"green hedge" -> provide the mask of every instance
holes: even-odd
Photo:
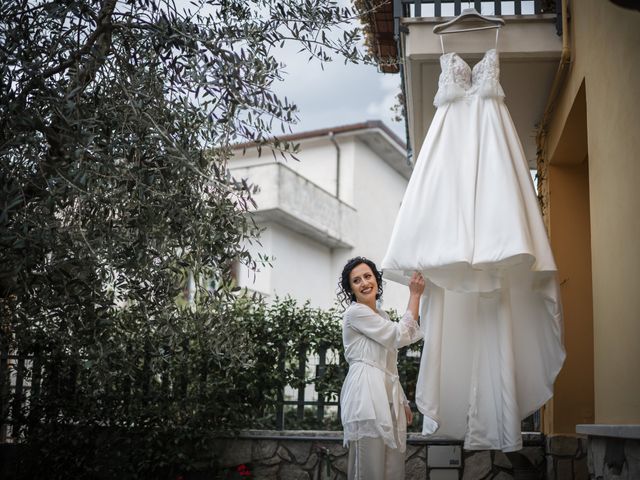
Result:
[[[337,400],[347,367],[342,352],[340,313],[335,310],[321,310],[298,304],[290,298],[277,299],[268,306],[256,298],[239,296],[233,304],[210,304],[207,308],[185,309],[182,316],[159,321],[137,322],[124,313],[117,325],[102,337],[73,337],[73,344],[65,343],[69,338],[51,339],[48,354],[34,352],[34,371],[39,386],[21,412],[25,422],[22,432],[24,443],[33,453],[24,467],[33,476],[47,474],[47,478],[161,478],[202,466],[215,467],[214,438],[243,429],[275,428],[277,406],[285,387],[302,388],[311,383],[326,400]],[[307,373],[303,379],[298,373],[301,349],[313,355],[323,349],[339,352],[338,363],[329,363],[320,379]],[[319,421],[308,406],[303,420],[287,417],[286,429],[340,429],[339,419],[334,415]],[[406,356],[404,348],[400,355],[400,377],[414,381],[417,376],[417,359]],[[404,387],[411,396],[415,386],[409,382]]]

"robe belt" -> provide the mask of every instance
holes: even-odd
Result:
[[[400,415],[401,412],[400,407],[403,403],[400,393],[401,389],[398,375],[393,373],[378,363],[368,359],[356,359],[351,361],[350,364],[359,363],[363,363],[379,370],[389,376],[392,382],[392,399],[393,409],[396,417],[396,421],[398,426],[398,430],[402,432],[406,431],[406,418],[404,414]]]

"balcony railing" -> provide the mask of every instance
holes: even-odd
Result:
[[[457,16],[466,8],[474,8],[479,12],[485,15],[516,15],[550,13],[555,12],[555,0],[494,0],[488,1],[476,0],[472,1],[450,0],[394,0],[394,17],[438,17]]]
[[[472,7],[481,13],[491,15],[520,15],[530,13],[534,14],[539,13],[548,13],[554,10],[549,1],[537,0],[502,0],[482,1],[476,0],[472,1],[450,0],[396,0],[395,4],[402,4],[405,10],[401,13],[407,14],[410,7],[413,6],[413,15],[404,15],[407,16],[446,16],[459,15],[463,9]],[[422,9],[423,5],[427,6],[425,13]]]
[[[472,7],[481,14],[498,16],[505,15],[518,15],[552,13],[556,13],[556,3],[560,0],[493,0],[489,1],[475,0],[471,1],[451,0],[393,0],[394,36],[398,42],[401,29],[400,19],[408,17],[447,17],[460,15],[463,9]]]
[[[405,74],[405,56],[402,35],[410,36],[410,26],[421,21],[407,20],[411,17],[433,19],[443,17],[451,17],[459,15],[464,9],[472,7],[482,15],[493,16],[507,16],[526,17],[559,12],[560,0],[496,0],[486,1],[476,0],[472,1],[450,0],[393,0],[393,3],[382,3],[368,14],[365,21],[369,24],[372,32],[374,48],[374,54],[377,58],[380,70],[385,73],[399,73],[403,98],[403,110],[407,113],[407,90]],[[408,162],[412,164],[413,156],[413,148],[410,136],[410,127],[407,121],[406,126],[407,152]],[[560,14],[555,23],[557,35],[562,35]]]

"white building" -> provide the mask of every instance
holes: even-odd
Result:
[[[238,145],[229,166],[234,177],[259,185],[260,191],[254,197],[258,208],[253,212],[257,221],[265,229],[260,237],[260,243],[248,246],[252,252],[272,257],[272,267],[263,264],[255,274],[242,265],[238,273],[239,285],[269,297],[290,295],[301,302],[309,300],[314,307],[328,308],[335,304],[339,276],[346,261],[356,255],[367,256],[379,265],[386,250],[393,226],[411,171],[407,162],[405,144],[379,120],[283,136],[281,140],[299,144],[300,152],[295,156],[300,160],[286,159],[266,149],[259,155],[256,146],[251,144]],[[385,283],[384,309],[394,308],[403,313],[409,294],[405,287],[390,281]]]

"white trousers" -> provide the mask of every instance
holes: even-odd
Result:
[[[381,438],[374,438],[366,437],[359,440],[349,442],[349,452],[348,475],[348,480],[401,480],[405,478],[405,452],[402,452],[398,449],[393,449],[386,446]]]
[[[380,437],[367,437],[349,442],[348,480],[403,480],[405,477],[405,453],[396,448],[396,449],[388,447]],[[395,416],[392,414],[394,432],[396,432],[396,445],[398,442]],[[404,415],[404,410],[400,412]]]

